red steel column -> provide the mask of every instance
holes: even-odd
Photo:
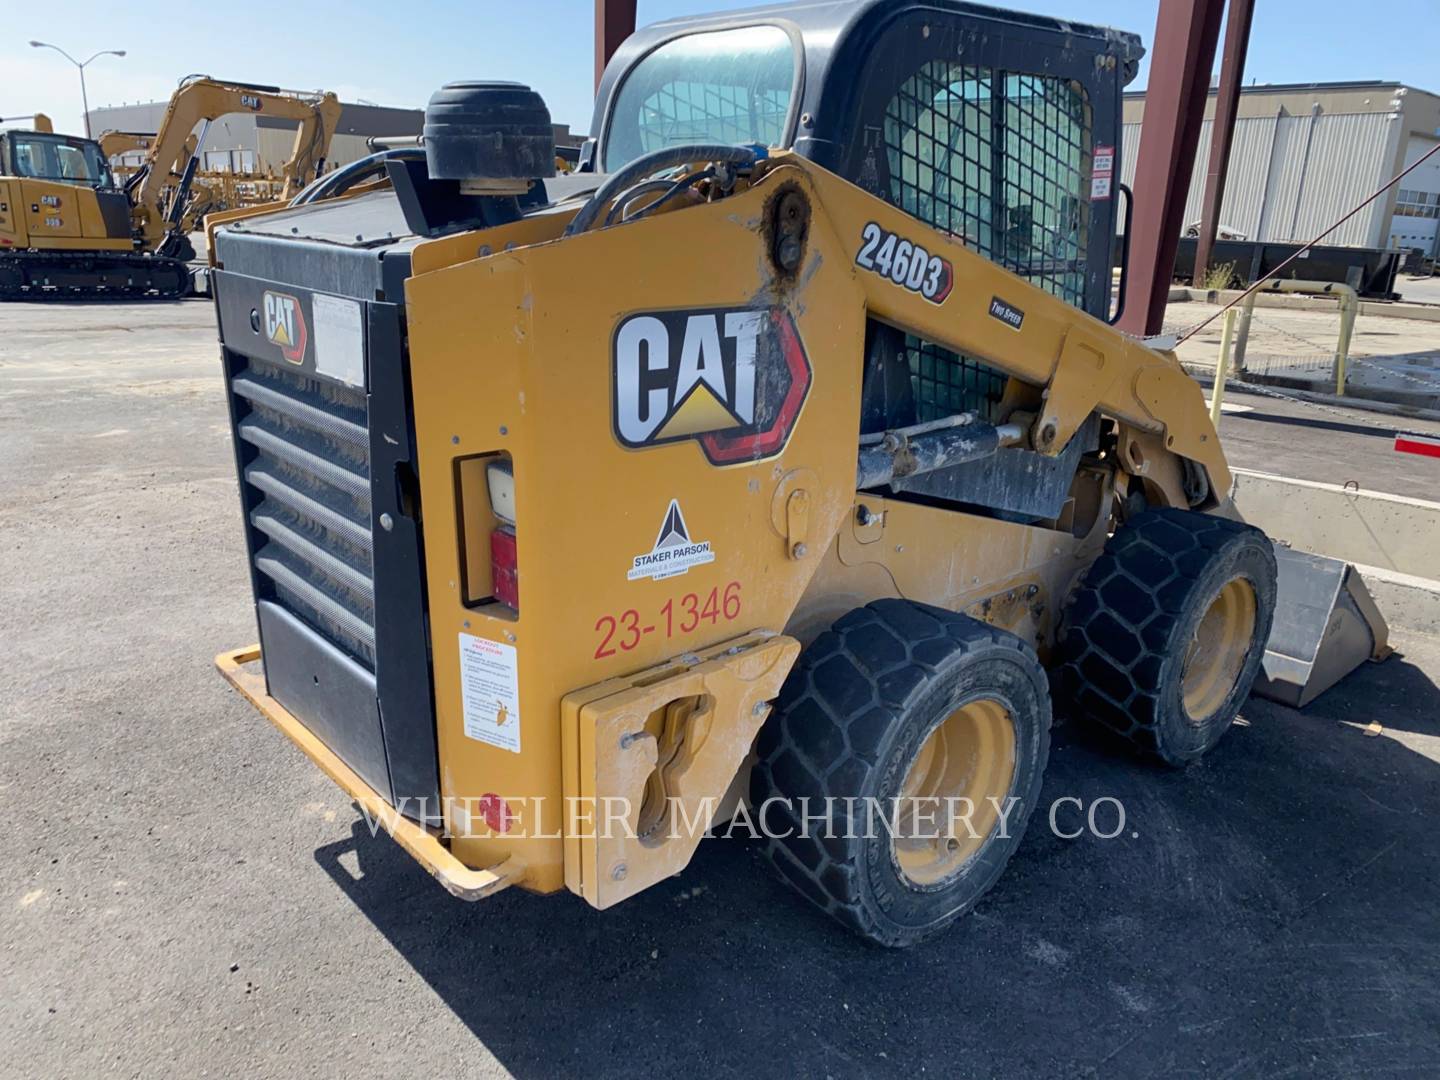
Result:
[[[635,29],[637,0],[595,0],[595,86],[599,86],[606,64],[619,46]]]
[[[1253,0],[1230,0],[1226,24],[1224,48],[1214,117],[1200,232],[1197,244],[1193,283],[1198,289],[1204,285],[1221,210],[1252,21]]]
[[[1138,336],[1158,333],[1162,325],[1214,59],[1224,0],[1161,0],[1152,51],[1134,188],[1135,202],[1130,270],[1132,295],[1119,327]]]

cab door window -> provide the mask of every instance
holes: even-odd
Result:
[[[964,63],[928,52],[917,56],[901,48],[879,62],[878,81],[889,87],[881,114],[872,111],[865,125],[866,153],[856,180],[888,201],[930,225],[962,240],[967,247],[1075,306],[1085,308],[1092,287],[1086,265],[1092,246],[1089,192],[1091,157],[1091,111],[1084,85],[1073,79],[1005,68],[1003,64]],[[924,422],[967,411],[996,419],[1009,380],[1005,373],[916,336],[895,334],[893,356],[909,370],[908,399],[887,403],[886,423]],[[937,52],[954,39],[942,31],[923,40]]]
[[[889,166],[889,200],[925,221],[964,240],[967,246],[1075,306],[1084,306],[1086,253],[1089,237],[1088,171],[1091,148],[1084,88],[1068,80],[933,60],[920,67],[899,89],[885,111],[884,144]]]

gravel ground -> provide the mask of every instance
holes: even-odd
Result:
[[[1401,656],[1362,670],[1303,714],[1256,700],[1213,756],[1183,773],[1148,767],[1061,719],[1043,800],[1119,798],[1127,819],[1117,838],[1060,837],[1038,813],[1011,868],[978,910],[934,943],[904,954],[873,950],[835,930],[770,878],[752,843],[710,840],[687,872],[604,914],[568,894],[544,899],[512,891],[475,906],[452,900],[386,838],[371,839],[349,802],[213,672],[213,654],[255,638],[210,310],[197,302],[166,305],[0,305],[0,628],[9,658],[0,673],[0,857],[12,880],[0,902],[0,1074],[11,1076],[667,1075],[682,1071],[798,1076],[1432,1076],[1440,1053],[1440,848],[1432,824],[1440,808],[1440,639],[1400,639]],[[1377,438],[1256,414],[1225,418],[1235,464],[1334,479],[1337,456],[1387,482]],[[1057,803],[1060,832],[1084,823],[1071,803]]]

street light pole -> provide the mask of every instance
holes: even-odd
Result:
[[[88,105],[88,95],[85,80],[85,67],[100,56],[111,55],[123,58],[126,54],[126,50],[100,50],[83,62],[77,61],[64,50],[55,45],[39,41],[31,40],[29,46],[39,48],[48,48],[58,52],[78,68],[82,93],[82,105],[84,112],[84,120],[85,134],[87,138],[91,138],[91,129]]]

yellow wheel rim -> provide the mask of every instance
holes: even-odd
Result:
[[[902,876],[917,886],[934,886],[954,874],[977,853],[996,829],[1012,785],[1015,769],[1015,734],[1011,715],[1000,702],[985,698],[957,708],[929,734],[909,766],[899,794],[892,839],[894,860]]]
[[[1239,677],[1254,634],[1257,607],[1254,589],[1248,580],[1236,577],[1220,589],[1203,616],[1188,647],[1182,668],[1181,687],[1183,705],[1191,724],[1201,724],[1223,705]]]

